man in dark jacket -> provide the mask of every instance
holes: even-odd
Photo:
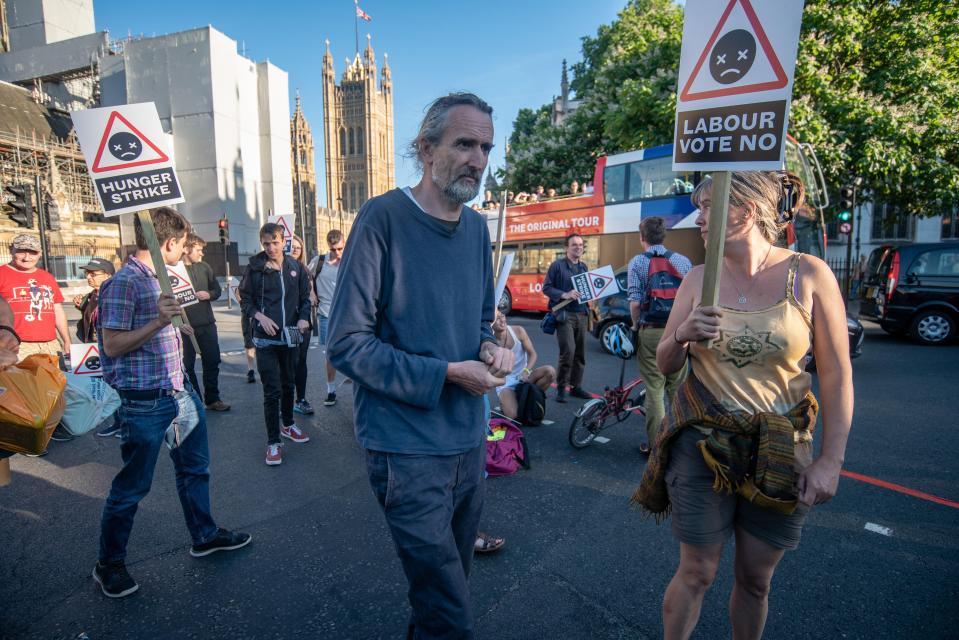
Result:
[[[566,403],[566,388],[570,384],[570,395],[579,398],[588,399],[592,397],[581,386],[586,364],[585,336],[587,329],[587,303],[579,303],[580,293],[573,285],[572,276],[588,271],[586,264],[581,260],[585,247],[584,239],[580,234],[572,233],[565,240],[566,247],[565,256],[555,261],[550,265],[541,290],[549,299],[550,309],[567,300],[573,300],[558,312],[556,333],[559,349],[556,402]]]
[[[221,399],[218,387],[218,378],[220,361],[220,352],[217,329],[211,303],[221,296],[222,290],[214,275],[211,267],[202,261],[206,242],[192,232],[188,237],[183,261],[199,302],[184,307],[189,323],[193,328],[199,348],[203,372],[203,400],[208,410],[217,411],[228,411],[231,407]],[[195,371],[196,353],[191,340],[185,340],[183,344],[184,348],[184,367],[194,389],[200,389]]]
[[[284,254],[283,226],[269,222],[261,228],[259,236],[264,250],[251,258],[239,288],[242,311],[251,319],[253,340],[256,350],[256,361],[264,391],[264,410],[268,439],[265,463],[272,466],[282,464],[281,436],[297,443],[304,443],[310,440],[295,424],[293,414],[297,347],[310,327],[309,320],[312,308],[310,298],[311,285],[309,276],[297,261]],[[279,422],[282,413],[283,427]]]

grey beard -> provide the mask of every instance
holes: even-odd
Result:
[[[479,193],[480,187],[479,180],[474,180],[474,184],[470,187],[467,183],[462,183],[457,179],[443,186],[441,190],[445,198],[452,203],[461,205],[477,197]],[[436,174],[432,171],[432,178],[435,184],[439,185],[441,181]]]

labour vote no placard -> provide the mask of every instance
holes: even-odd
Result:
[[[154,103],[139,103],[71,112],[78,139],[106,216],[111,216],[184,201],[167,144]]]
[[[751,170],[777,170],[783,167],[784,146],[804,0],[686,0],[678,88],[673,163],[674,171]]]

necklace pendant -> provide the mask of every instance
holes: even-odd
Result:
[[[745,295],[740,295],[738,299],[738,304],[743,305],[747,304],[747,299]]]

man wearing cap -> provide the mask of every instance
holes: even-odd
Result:
[[[85,272],[87,284],[93,289],[84,296],[78,295],[73,298],[74,306],[82,313],[77,325],[77,338],[84,343],[93,343],[97,341],[95,325],[97,314],[99,291],[102,284],[115,274],[115,268],[111,261],[101,258],[92,258],[89,263],[82,268]]]
[[[10,248],[12,259],[8,264],[0,266],[0,296],[7,300],[14,312],[14,329],[21,341],[19,352],[20,361],[33,354],[41,353],[56,356],[61,350],[68,354],[71,343],[66,316],[62,306],[63,296],[53,276],[46,271],[37,267],[41,250],[39,238],[28,234],[20,234],[13,238]]]

